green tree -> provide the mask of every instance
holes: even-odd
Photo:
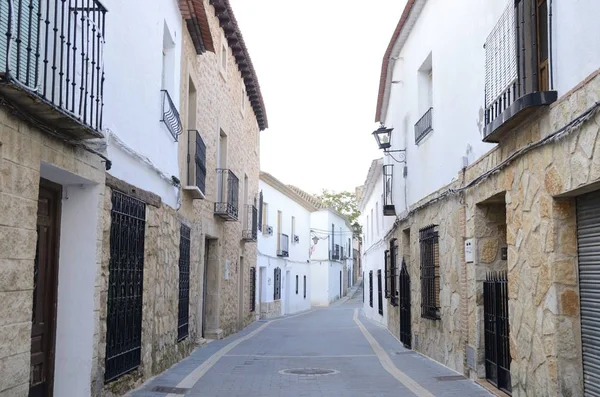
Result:
[[[348,218],[352,226],[355,238],[361,238],[362,234],[362,227],[357,220],[361,213],[358,209],[358,202],[355,193],[347,191],[343,191],[338,193],[324,189],[318,197],[324,204],[335,209],[337,211]]]

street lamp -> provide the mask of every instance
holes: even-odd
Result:
[[[375,138],[379,148],[383,150],[385,155],[391,157],[395,162],[401,163],[406,162],[406,149],[396,150],[390,150],[391,146],[391,134],[394,128],[386,128],[382,122],[379,128],[372,133]],[[390,153],[398,153],[399,158],[397,159]]]

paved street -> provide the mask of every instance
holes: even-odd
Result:
[[[230,397],[313,396],[317,397],[336,396],[360,397],[371,396],[490,396],[483,388],[425,357],[406,349],[383,328],[369,321],[360,314],[362,295],[359,289],[353,298],[329,308],[322,308],[297,315],[269,321],[259,321],[237,334],[220,341],[214,341],[196,351],[189,357],[129,395],[133,397],[185,396]],[[300,369],[311,373],[319,369],[335,371],[326,375],[299,375],[282,373],[288,369]]]

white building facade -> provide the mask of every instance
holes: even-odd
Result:
[[[268,173],[261,172],[259,186],[261,192],[260,215],[261,231],[258,235],[258,252],[257,295],[260,318],[268,318],[291,314],[307,310],[311,308],[311,291],[312,287],[309,255],[310,245],[310,229],[311,213],[317,210],[315,206],[298,195],[298,194]]]
[[[593,237],[600,223],[595,211],[600,210],[598,154],[598,113],[600,106],[600,37],[593,32],[594,17],[600,13],[598,1],[507,0],[498,2],[423,0],[408,0],[383,59],[375,120],[392,136],[377,143],[386,151],[382,165],[383,210],[394,225],[384,236],[384,248],[398,253],[389,260],[391,274],[399,278],[389,280],[383,311],[389,330],[408,346],[473,379],[487,379],[492,386],[516,396],[535,395],[597,395],[600,373],[593,357],[600,353],[600,344],[595,336],[600,325],[597,314],[597,262],[591,259],[600,249]],[[361,204],[365,241],[365,312],[370,312],[367,263],[373,219],[370,214],[368,193]],[[503,332],[492,332],[496,324]]]

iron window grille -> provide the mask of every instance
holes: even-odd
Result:
[[[111,215],[109,277],[106,326],[107,330],[106,338],[105,381],[106,383],[134,370],[140,365],[141,351],[142,311],[146,205],[141,201],[114,190],[111,198],[112,204]]]
[[[396,215],[394,202],[393,201],[393,164],[383,165],[383,186],[384,190],[383,211],[383,216],[394,216]]]
[[[259,194],[259,198],[258,211],[259,209],[258,218],[258,231],[262,232],[263,230],[263,212],[264,200],[263,193],[261,190]]]
[[[487,274],[484,284],[484,311],[485,345],[485,362],[486,378],[499,389],[507,393],[511,394],[511,377],[510,366],[511,362],[510,347],[510,335],[508,301],[508,289],[507,274],[504,272]]]
[[[440,319],[439,308],[440,310],[440,280],[439,257],[439,247],[437,225],[430,225],[420,230],[421,279],[421,293],[422,297],[421,308],[421,317],[436,320]]]
[[[180,341],[189,336],[189,304],[190,272],[190,239],[191,232],[190,228],[182,224],[180,228],[180,245],[179,268],[179,292],[178,315],[178,333],[177,340]]]
[[[281,269],[279,268],[275,268],[274,271],[274,300],[280,300],[281,298]]]
[[[398,306],[399,301],[397,280],[399,275],[397,262],[398,258],[398,250],[397,239],[392,239],[390,242],[390,248],[389,252],[390,256],[390,302],[392,306]]]
[[[557,100],[557,91],[550,91],[552,87],[552,77],[549,63],[551,48],[551,31],[547,23],[552,19],[546,0],[509,0],[505,10],[485,42],[485,118],[484,140],[490,142],[499,142],[500,127],[504,125],[515,125],[519,120],[511,120],[525,110],[544,105],[548,105]]]
[[[400,339],[406,348],[410,349],[412,336],[411,333],[411,295],[410,278],[405,260],[403,258],[399,278],[399,291],[400,319]]]
[[[369,271],[369,304],[372,309],[373,307],[373,271]]]
[[[102,132],[103,94],[105,75],[104,65],[105,19],[107,11],[98,0],[17,0],[0,2],[0,78],[21,92],[25,91],[28,97],[26,102],[25,96],[5,91],[9,95],[15,95],[19,105],[28,104],[36,117],[46,120],[65,130],[92,130],[96,132]],[[43,100],[30,102],[30,94]],[[48,111],[48,104],[55,111]],[[57,124],[58,120],[67,123]]]
[[[391,284],[391,278],[390,257],[390,252],[389,250],[385,250],[384,255],[384,260],[385,282],[385,299],[390,298]]]
[[[280,233],[278,239],[279,237],[279,248],[277,252],[277,256],[282,257],[289,257],[289,236],[285,234],[281,233]]]
[[[299,291],[299,277],[300,276],[296,275],[296,295],[298,295]]]
[[[338,244],[334,244],[333,249],[334,250],[330,253],[331,255],[331,259],[334,260],[340,260],[340,247]]]
[[[161,90],[162,94],[162,117],[160,121],[164,123],[168,130],[171,134],[176,142],[178,141],[178,137],[182,132],[182,128],[181,119],[178,111],[167,90]]]
[[[303,284],[304,288],[303,289],[304,299],[306,299],[307,294],[306,296],[307,280],[306,275],[304,275],[303,278]]]
[[[378,292],[378,313],[383,316],[383,307],[382,280],[382,274],[381,270],[377,270],[377,274]]]
[[[188,170],[188,175],[187,182],[188,186],[196,186],[204,196],[206,193],[206,176],[207,172],[206,167],[206,146],[198,130],[188,130],[188,152],[187,156]]]
[[[257,227],[258,219],[258,212],[257,208],[253,205],[246,205],[246,219],[244,229],[242,232],[242,237],[244,241],[253,242],[257,242],[258,230],[258,225]]]
[[[215,203],[215,214],[228,221],[238,221],[239,213],[238,207],[239,203],[239,180],[235,174],[229,169],[217,169],[217,200]]]
[[[433,130],[433,107],[430,107],[425,113],[419,120],[415,125],[415,144],[417,144],[422,141],[422,140],[427,134]]]
[[[250,312],[255,312],[256,308],[256,268],[251,266],[250,271],[250,295],[249,299],[250,303]]]

